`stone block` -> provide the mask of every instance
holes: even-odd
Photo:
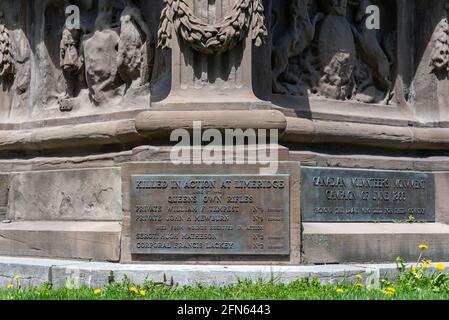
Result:
[[[416,261],[420,252],[418,248],[419,244],[426,244],[430,247],[425,256],[434,261],[445,261],[449,255],[449,225],[434,223],[419,223],[413,224],[397,223],[303,223],[303,262],[316,264],[341,263],[379,263],[394,263],[399,256],[409,261]]]
[[[23,258],[6,257],[2,256],[0,259],[0,288],[4,288],[13,283],[15,287],[19,286],[23,288],[32,287],[38,287],[44,284],[50,283],[52,282],[51,271],[51,267],[64,265],[69,263],[73,266],[79,262],[70,261],[47,259]],[[21,278],[16,279],[16,275]]]
[[[86,286],[92,288],[104,288],[112,276],[117,282],[121,282],[125,276],[134,283],[141,284],[148,280],[158,283],[175,284],[181,286],[190,285],[217,286],[221,287],[237,283],[239,280],[245,280],[249,279],[255,281],[261,280],[266,281],[274,280],[281,283],[287,283],[304,278],[319,278],[323,284],[346,282],[352,283],[356,281],[355,274],[368,275],[367,270],[361,267],[344,265],[326,266],[256,266],[244,265],[240,266],[222,265],[140,265],[120,265],[108,263],[86,263],[70,265],[56,266],[52,269],[52,280],[55,288],[63,287],[68,279],[77,286]]]
[[[62,222],[58,221],[29,221],[25,222],[16,222],[0,225],[0,255],[11,256],[24,256],[54,258],[80,259],[102,261],[118,261],[120,257],[120,249],[121,227],[120,222],[82,222],[68,221]]]
[[[449,224],[449,204],[448,200],[449,186],[449,172],[437,172],[434,174],[435,180],[435,200],[436,216],[436,220],[441,223]]]
[[[9,215],[12,220],[74,220],[78,221],[85,220],[108,221],[121,220],[122,214],[121,189],[121,173],[119,168],[107,168],[103,169],[64,170],[11,173],[9,203],[10,201]]]

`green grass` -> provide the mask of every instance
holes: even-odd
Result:
[[[255,282],[244,280],[224,288],[199,286],[169,287],[147,281],[141,286],[132,283],[126,278],[120,283],[115,282],[112,276],[108,286],[102,290],[94,288],[75,288],[70,278],[66,282],[66,288],[53,290],[50,285],[44,285],[38,288],[20,288],[21,279],[19,275],[5,288],[0,288],[0,300],[449,300],[449,275],[446,271],[446,266],[442,264],[436,264],[434,269],[431,268],[431,261],[424,258],[424,252],[429,248],[423,245],[416,264],[408,267],[402,258],[397,258],[398,274],[394,282],[384,279],[379,282],[376,287],[367,287],[363,284],[366,282],[362,275],[358,275],[339,284],[333,285],[322,284],[318,279],[300,279],[285,285],[274,280],[266,282],[260,281]]]
[[[302,279],[285,285],[273,282],[261,282],[242,281],[237,284],[223,288],[205,287],[178,287],[168,288],[162,285],[156,285],[149,282],[140,287],[133,285],[126,281],[120,284],[112,284],[100,292],[95,293],[93,289],[86,288],[53,290],[48,286],[43,286],[39,288],[17,289],[0,289],[0,299],[5,300],[145,300],[269,300],[449,300],[449,289],[423,288],[408,288],[402,283],[391,283],[385,282],[379,289],[369,289],[352,285],[321,285],[318,280]],[[396,289],[395,293],[391,295],[385,295],[387,285]],[[141,295],[140,290],[145,290],[145,296]],[[131,290],[134,286],[137,292]]]

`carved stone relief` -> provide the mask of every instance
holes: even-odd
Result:
[[[82,88],[84,82],[84,61],[80,52],[81,32],[80,30],[70,30],[66,28],[63,31],[60,47],[60,64],[66,83],[67,88],[65,97],[60,100],[61,111],[71,111],[73,108],[72,104],[70,103],[71,99],[77,96]]]
[[[108,0],[101,0],[99,3],[99,9],[93,34],[87,36],[83,43],[83,50],[85,62],[86,74],[86,79],[89,90],[89,96],[92,102],[97,105],[104,103],[115,96],[124,95],[124,88],[121,88],[122,82],[119,77],[117,64],[118,56],[118,49],[120,37],[118,28],[114,24],[114,9],[113,2]]]
[[[432,72],[444,72],[446,75],[449,70],[449,25],[448,18],[444,17],[439,23],[436,28],[431,40],[431,44],[432,48],[430,65]],[[446,10],[449,11],[449,4],[447,1],[446,6]]]
[[[10,3],[2,2],[0,10],[0,118],[6,119],[12,117],[19,119],[26,117],[26,104],[29,98],[29,90],[31,79],[31,63],[30,59],[31,53],[29,42],[20,24],[15,21],[19,11],[10,6]]]
[[[146,85],[150,80],[154,62],[154,50],[155,42],[148,26],[144,20],[139,9],[132,0],[124,0],[125,7],[121,14],[120,22],[121,20],[120,36],[118,50],[118,71],[121,78],[127,85],[127,87]]]
[[[158,46],[163,49],[171,47],[171,82],[169,95],[161,102],[168,104],[184,99],[190,106],[197,108],[193,104],[202,104],[201,108],[226,108],[226,104],[237,101],[241,104],[259,102],[252,90],[252,45],[259,46],[263,45],[268,32],[265,23],[265,11],[262,0],[164,0],[164,7],[161,14],[158,35]],[[209,104],[214,101],[213,105]]]
[[[165,104],[182,104],[188,101],[193,108],[225,108],[234,102],[236,108],[242,108],[264,99],[262,105],[281,105],[284,100],[295,104],[306,99],[284,99],[285,96],[321,98],[364,103],[397,104],[414,106],[415,98],[395,99],[408,91],[413,98],[417,87],[427,85],[428,81],[415,81],[415,70],[426,70],[417,75],[422,79],[422,73],[439,81],[431,72],[446,76],[449,71],[449,24],[446,13],[442,12],[444,0],[439,0],[439,9],[428,13],[434,20],[421,22],[427,25],[420,38],[411,44],[410,57],[406,56],[406,42],[414,27],[416,4],[397,9],[400,2],[385,0],[206,0],[58,0],[24,1],[2,0],[0,9],[6,14],[0,16],[0,114],[5,122],[72,117],[144,108],[150,106],[150,92],[160,94],[151,103],[156,108],[164,108]],[[366,8],[372,4],[395,10],[382,10],[382,30],[366,29]],[[81,12],[81,30],[70,30],[65,27],[65,5],[78,5]],[[397,31],[401,33],[401,60],[397,61]],[[267,64],[263,73],[251,73],[262,63]],[[263,84],[263,95],[256,91],[258,76]],[[265,39],[270,39],[272,45],[256,49]],[[399,84],[399,72],[407,80],[402,89]],[[157,44],[161,48],[171,47],[172,51],[156,50]],[[433,93],[425,87],[417,91]],[[424,53],[413,53],[416,46]],[[268,60],[271,48],[272,69]],[[271,10],[271,18],[266,16]]]
[[[123,8],[118,8],[114,0],[98,0],[98,11],[92,33],[87,30],[70,30],[64,29],[61,42],[61,64],[67,84],[67,93],[59,102],[62,111],[71,111],[78,95],[82,100],[83,95],[80,91],[84,84],[87,86],[89,102],[96,106],[104,106],[108,104],[118,104],[126,96],[149,96],[150,92],[149,85],[153,68],[154,46],[154,40],[137,4],[131,0],[123,0]]]
[[[4,80],[11,77],[14,73],[14,68],[15,68],[13,55],[12,50],[12,46],[10,38],[9,31],[6,27],[4,17],[3,11],[0,11],[0,79]]]
[[[172,38],[172,28],[195,50],[205,54],[220,54],[232,49],[248,35],[248,31],[252,33],[252,38],[256,46],[260,46],[264,43],[264,39],[267,35],[267,31],[264,20],[264,8],[261,0],[237,0],[230,11],[220,23],[216,24],[208,24],[197,18],[185,0],[165,0],[166,5],[161,16],[161,21],[159,29],[159,47],[166,48],[170,46],[169,42]]]
[[[278,3],[288,5],[289,18],[287,23],[275,19],[272,60],[273,78],[273,92],[277,94],[299,95],[304,96],[309,95],[338,100],[350,100],[366,103],[389,103],[392,95],[392,74],[395,62],[395,32],[379,34],[378,30],[366,28],[366,9],[372,2],[367,0],[358,0],[354,1],[340,0],[331,1],[323,0],[295,0]],[[274,15],[279,12],[279,7],[275,6]]]

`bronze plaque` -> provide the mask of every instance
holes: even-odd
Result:
[[[132,254],[176,254],[219,255],[290,255],[290,210],[289,175],[258,176],[236,175],[197,175],[193,176],[183,175],[170,175],[164,176],[143,175],[131,177],[131,250]]]
[[[301,174],[301,200],[302,222],[398,222],[414,221],[435,222],[435,202],[434,179],[432,174],[420,172],[374,170],[339,169],[326,168],[303,168]]]

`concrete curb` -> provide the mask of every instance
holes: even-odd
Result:
[[[396,274],[396,264],[362,265],[337,265],[315,266],[258,266],[192,265],[122,264],[49,259],[2,257],[0,259],[0,287],[4,288],[9,284],[18,284],[22,287],[39,286],[45,283],[51,283],[54,288],[64,287],[68,282],[75,287],[86,286],[93,288],[104,288],[112,276],[118,283],[126,276],[134,283],[141,284],[147,279],[160,283],[184,285],[194,285],[200,283],[204,285],[225,286],[235,283],[239,280],[251,279],[255,281],[261,279],[266,281],[273,278],[279,282],[286,283],[303,278],[319,278],[323,283],[330,284],[343,282],[352,283],[357,281],[355,275],[361,274],[367,286],[377,286],[381,278],[393,278]],[[18,275],[21,279],[13,279]]]

